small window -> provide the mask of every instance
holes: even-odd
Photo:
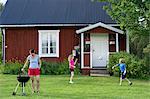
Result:
[[[40,57],[59,57],[59,30],[39,30],[39,53]]]

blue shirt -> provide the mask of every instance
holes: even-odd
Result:
[[[123,72],[125,71],[126,67],[127,66],[123,63],[119,63],[121,64],[116,65],[120,67],[120,71]]]
[[[37,68],[41,68],[39,66],[39,59],[40,59],[38,55],[35,55],[33,58],[30,54],[27,58],[27,59],[29,62],[29,68],[33,69]]]

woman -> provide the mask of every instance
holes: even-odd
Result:
[[[29,64],[28,74],[30,77],[32,82],[32,86],[33,92],[35,92],[39,93],[40,81],[40,75],[41,61],[38,55],[36,53],[35,55],[35,50],[33,49],[32,48],[29,52],[30,55],[28,56],[24,65],[22,69],[23,72],[24,70],[24,68]],[[37,91],[35,91],[35,86],[34,82],[36,79],[36,87]]]

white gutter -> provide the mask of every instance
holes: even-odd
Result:
[[[111,30],[118,33],[123,34],[123,31],[119,29],[113,27],[109,25],[105,24],[101,22],[91,25],[88,26],[80,29],[76,31],[77,34],[82,33],[89,30],[93,29],[100,26],[107,29]]]
[[[29,25],[31,24],[27,24],[25,25],[0,25],[1,29],[3,27],[30,27],[43,26],[86,26],[90,24],[37,24]],[[106,24],[109,26],[120,26],[117,24]]]
[[[85,26],[90,24],[34,24],[32,25],[0,25],[1,29],[3,27],[30,27],[43,26]]]

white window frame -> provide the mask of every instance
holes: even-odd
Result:
[[[59,34],[60,30],[38,30],[39,36],[39,41],[38,46],[39,44],[39,51],[38,49],[39,53],[39,56],[42,57],[59,57]],[[46,32],[51,33],[55,33],[56,35],[56,54],[42,54],[42,33],[46,33],[44,32],[48,33]],[[49,45],[48,44],[48,46],[49,46]],[[49,50],[49,49],[48,48],[48,50]]]

